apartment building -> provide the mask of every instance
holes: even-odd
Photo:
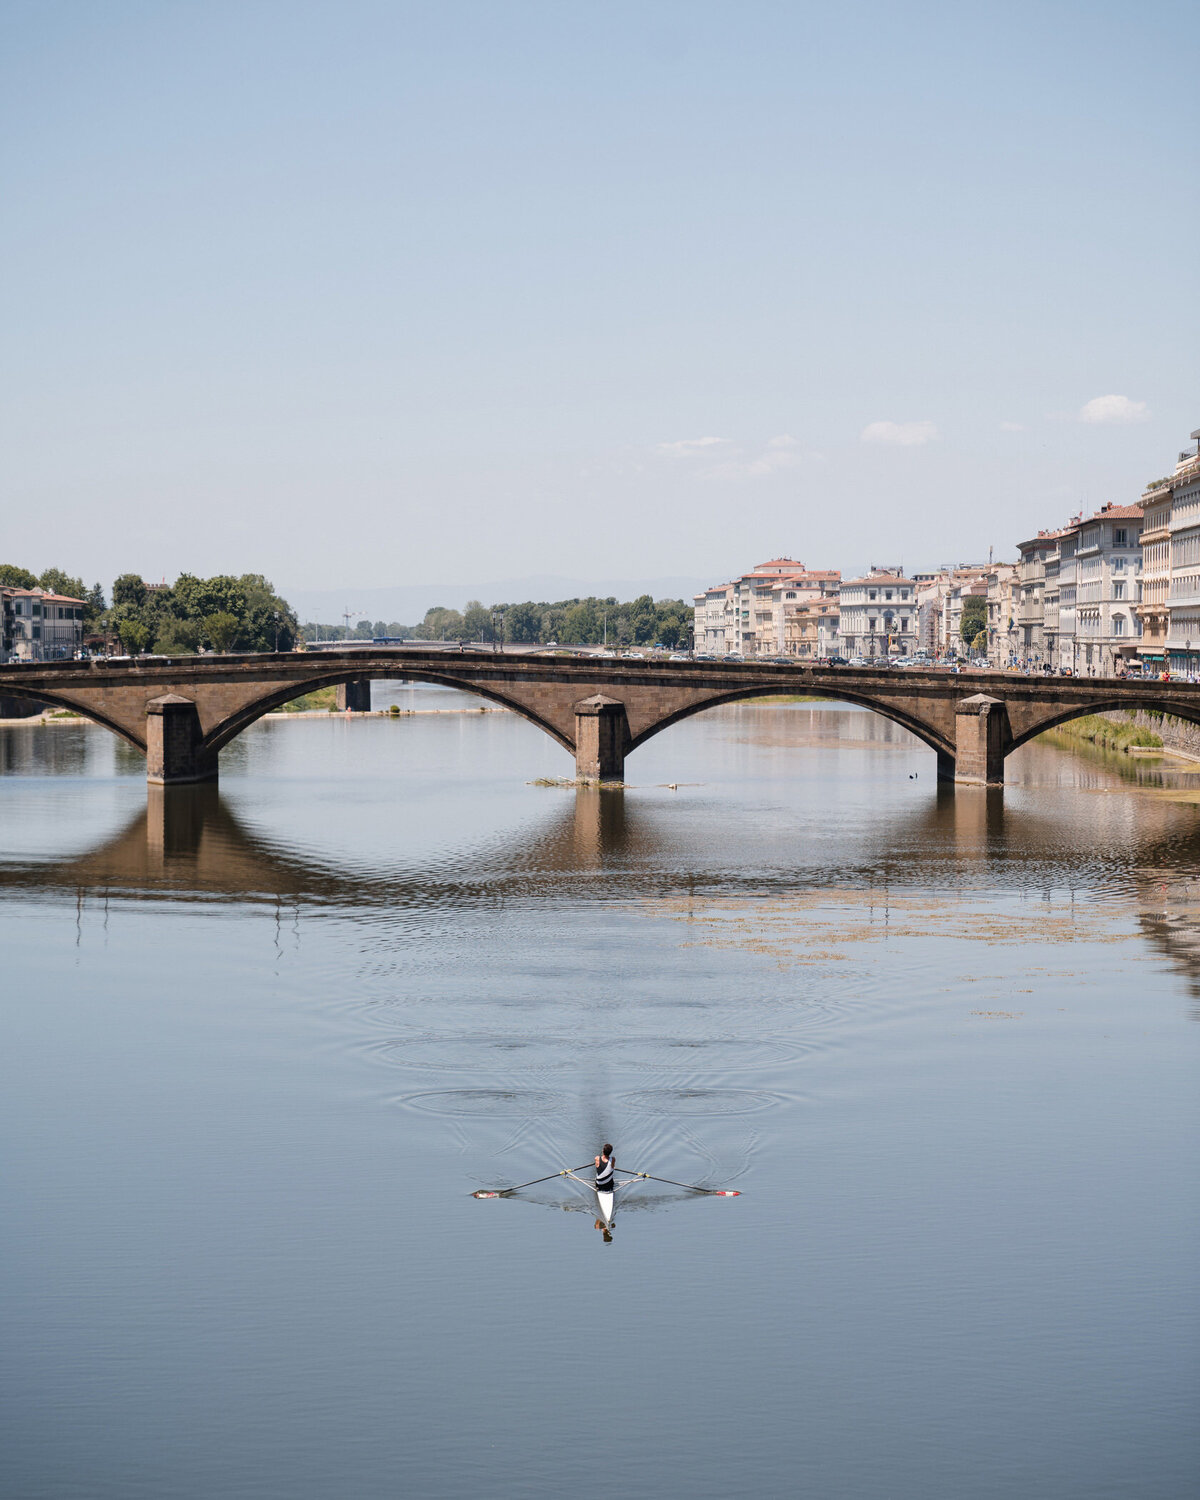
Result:
[[[786,617],[784,654],[807,660],[819,659],[836,654],[838,650],[839,622],[840,609],[837,601],[829,598],[819,598],[801,603]]]
[[[1017,568],[1012,564],[1000,564],[993,567],[986,576],[988,660],[993,667],[1006,668],[1011,665],[1017,654],[1015,599]]]
[[[1190,434],[1196,445],[1196,453],[1182,452],[1171,480],[1170,547],[1171,569],[1168,608],[1167,664],[1172,670],[1194,672],[1200,662],[1200,428]]]
[[[39,588],[28,588],[0,587],[0,660],[41,661],[72,657],[82,648],[84,600],[59,595]]]
[[[1171,521],[1173,494],[1171,479],[1165,479],[1148,487],[1142,497],[1143,518],[1141,540],[1142,566],[1142,598],[1136,609],[1143,630],[1138,652],[1143,662],[1160,670],[1166,665],[1169,629],[1169,599],[1171,583]]]
[[[915,582],[898,572],[873,568],[867,576],[842,582],[839,593],[839,638],[841,654],[850,658],[859,657],[873,659],[913,654],[918,646],[918,625]]]
[[[1046,559],[1052,551],[1057,552],[1060,532],[1040,531],[1037,536],[1018,544],[1017,581],[1015,591],[1017,631],[1017,654],[1020,662],[1031,665],[1040,665],[1044,659],[1045,650],[1044,629],[1044,596]],[[1059,586],[1061,594],[1061,576]]]
[[[794,559],[778,558],[762,563],[727,584],[717,585],[694,597],[694,650],[720,656],[732,652],[746,657],[797,654],[788,650],[789,637],[796,645],[800,637],[788,628],[789,618],[808,602],[836,599],[841,576],[838,570],[812,570]]]

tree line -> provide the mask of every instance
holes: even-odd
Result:
[[[474,599],[461,611],[440,606],[429,609],[420,623],[411,627],[394,622],[360,620],[353,626],[306,623],[302,629],[306,640],[371,639],[384,637],[420,640],[456,640],[526,644],[600,645],[606,641],[610,646],[659,645],[670,648],[689,644],[693,620],[693,608],[682,600],[658,600],[646,595],[623,603],[612,596],[576,598],[551,602],[505,602],[487,606]]]
[[[217,575],[206,579],[182,572],[173,584],[148,584],[136,573],[124,573],[114,580],[110,605],[99,582],[87,589],[82,580],[53,567],[38,575],[14,565],[0,565],[0,586],[43,589],[84,600],[84,635],[116,636],[129,654],[187,655],[206,649],[223,652],[291,650],[300,632],[294,611],[261,574]]]

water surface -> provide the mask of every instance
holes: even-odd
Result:
[[[629,789],[602,793],[530,784],[571,773],[568,757],[537,729],[506,713],[261,722],[222,754],[221,786],[147,796],[141,759],[84,725],[0,729],[4,1273],[3,1489],[21,1497],[557,1496],[599,1481],[627,1496],[1183,1497],[1196,1489],[1197,1013],[1198,767],[1029,746],[1011,758],[1005,793],[937,790],[932,753],[891,723],[852,708],[799,704],[718,709],[666,731],[629,759]],[[736,1200],[631,1188],[607,1244],[586,1198],[566,1181],[490,1202],[469,1194],[586,1161],[606,1138],[628,1166],[743,1192]],[[461,701],[432,689],[376,688],[377,698],[425,708]]]

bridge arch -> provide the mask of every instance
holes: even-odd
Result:
[[[930,748],[941,755],[954,756],[955,744],[935,727],[919,718],[872,696],[834,688],[822,682],[820,695],[813,695],[814,704],[824,702],[844,702],[868,709],[906,729]],[[628,749],[632,751],[663,730],[709,709],[740,701],[779,697],[796,697],[796,684],[776,688],[759,686],[733,691],[718,692],[711,697],[681,708],[631,738]]]
[[[109,716],[89,703],[80,701],[67,693],[58,693],[44,689],[31,690],[24,687],[14,688],[6,685],[4,691],[5,697],[24,698],[50,706],[67,710],[104,727],[144,754],[147,748],[145,739],[138,736],[114,717]]]
[[[1072,705],[1050,714],[1013,736],[1006,750],[1008,754],[1043,733],[1076,719],[1111,712],[1127,714],[1130,706],[1126,699],[1100,696],[1094,703]],[[1176,718],[1200,725],[1200,703],[1194,709],[1185,703],[1149,701],[1138,701],[1137,710]]]
[[[273,690],[239,708],[225,718],[204,739],[203,750],[214,755],[253,723],[273,709],[321,688],[359,681],[366,677],[376,681],[405,681],[424,682],[484,698],[512,711],[548,734],[564,749],[573,754],[575,748],[570,739],[551,723],[525,704],[491,686],[417,667],[402,673],[388,674],[343,668],[306,678],[302,684],[289,683],[286,688]]]

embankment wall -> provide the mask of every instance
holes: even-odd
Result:
[[[1165,749],[1176,750],[1200,759],[1200,725],[1150,710],[1139,709],[1131,714],[1125,711],[1111,711],[1102,716],[1115,724],[1131,724],[1139,728],[1143,728],[1160,737]]]

